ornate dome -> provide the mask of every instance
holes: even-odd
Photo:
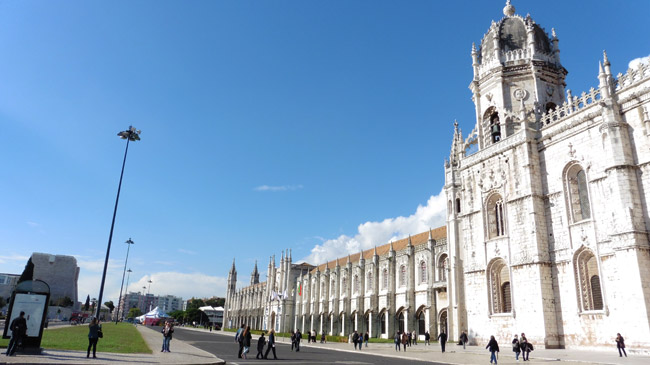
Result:
[[[499,50],[503,53],[520,49],[525,49],[527,46],[527,33],[529,28],[532,28],[536,52],[551,54],[551,41],[545,31],[528,16],[524,18],[514,15],[507,15],[497,23],[493,23],[481,42],[480,54],[483,59],[491,57],[494,53],[495,44],[494,39],[495,33],[497,37]],[[503,12],[509,14],[514,11],[513,5],[507,5]],[[508,6],[512,8],[508,10]]]

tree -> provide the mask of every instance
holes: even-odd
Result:
[[[115,307],[113,301],[108,301],[104,303],[105,306],[109,308],[109,312],[112,313]]]
[[[18,281],[18,283],[29,280],[33,280],[34,266],[34,265],[30,256],[30,258],[25,267],[25,268]]]
[[[225,298],[215,297],[211,297],[213,298],[208,299],[205,301],[205,305],[211,306],[214,307],[224,306],[225,302]]]
[[[185,311],[180,310],[176,310],[169,313],[168,314],[177,321],[182,322],[185,316]]]
[[[198,308],[188,308],[185,312],[185,322],[191,322],[193,321],[200,322],[202,313]]]
[[[134,318],[142,315],[143,314],[141,310],[138,308],[131,308],[128,313],[127,318]]]
[[[90,307],[90,299],[89,295],[88,295],[84,305],[84,311],[88,311]]]

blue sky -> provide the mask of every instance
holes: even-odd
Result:
[[[115,134],[132,124],[142,131],[142,141],[130,146],[115,229],[105,298],[117,300],[128,237],[135,241],[129,259],[131,290],[137,290],[152,278],[151,293],[198,297],[225,294],[225,277],[235,256],[240,282],[246,282],[257,258],[264,281],[269,256],[291,247],[294,260],[320,261],[444,224],[443,198],[438,197],[444,183],[443,160],[448,156],[455,118],[466,135],[474,126],[474,109],[468,86],[472,76],[470,51],[472,42],[480,43],[492,20],[500,20],[505,1],[294,1],[0,1],[0,119],[3,165],[0,175],[0,272],[20,273],[32,251],[76,256],[80,265],[79,297],[97,296],[124,147]],[[569,88],[576,94],[598,84],[597,72],[603,49],[607,49],[614,73],[625,72],[630,61],[650,55],[648,1],[512,1],[519,15],[529,14],[548,32],[556,28]]]

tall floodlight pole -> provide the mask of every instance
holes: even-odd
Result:
[[[133,271],[129,268],[127,271],[127,281],[126,288],[125,297],[128,296],[128,289],[130,277],[130,273]],[[124,311],[125,312],[127,304],[125,299],[125,302],[123,303],[125,307],[122,311],[122,319],[123,319],[125,315]]]
[[[148,281],[149,284],[147,296],[150,295],[150,289],[152,281],[151,279],[149,280]],[[150,298],[147,298],[149,303],[149,311],[153,310],[152,309],[152,304]]]
[[[141,140],[139,136],[141,132],[140,130],[136,130],[134,126],[130,126],[128,130],[120,132],[117,134],[121,139],[125,139],[127,140],[121,173],[118,188],[112,221],[109,236],[105,261],[98,300],[99,305],[97,307],[96,318],[100,319],[101,304],[104,288],[107,270],[114,227],[121,187],[125,164],[127,156],[129,143],[131,141],[136,141]]]
[[[121,285],[120,294],[118,300],[118,309],[115,319],[116,317],[115,323],[117,324],[119,320],[120,308],[121,308],[120,303],[120,302],[122,298],[122,291],[126,272],[126,268],[128,260],[130,245],[134,244],[130,237],[125,243],[127,243],[127,254],[126,256],[124,268],[122,281]]]

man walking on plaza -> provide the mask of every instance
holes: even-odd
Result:
[[[440,342],[442,353],[446,352],[445,351],[445,347],[447,339],[447,335],[446,332],[442,331],[438,337],[439,342]]]

